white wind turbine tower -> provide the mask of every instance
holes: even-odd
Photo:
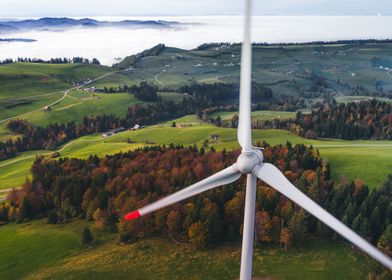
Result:
[[[256,189],[256,179],[260,179],[303,208],[360,249],[385,266],[392,270],[392,260],[322,208],[303,193],[287,180],[278,168],[271,164],[263,162],[263,155],[261,150],[252,147],[251,128],[251,79],[252,49],[250,36],[251,30],[251,5],[252,0],[246,0],[246,10],[244,36],[244,41],[242,47],[240,93],[240,101],[238,135],[238,142],[243,149],[235,164],[201,181],[156,202],[129,213],[124,216],[124,220],[131,220],[148,214],[170,205],[214,188],[231,183],[239,179],[243,173],[247,175],[244,222],[240,278],[242,280],[249,280],[252,276],[252,261],[254,232]]]

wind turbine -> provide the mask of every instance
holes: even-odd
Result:
[[[240,178],[244,173],[247,177],[244,220],[240,278],[242,280],[249,280],[252,276],[252,263],[254,232],[256,194],[256,179],[260,179],[303,208],[373,258],[388,268],[392,270],[392,260],[333,216],[327,212],[298,189],[287,179],[278,168],[271,164],[263,162],[263,155],[261,150],[257,149],[252,146],[251,130],[251,84],[252,48],[250,36],[251,30],[251,20],[252,0],[246,0],[246,6],[244,32],[244,41],[242,46],[241,69],[240,92],[239,122],[237,134],[239,144],[243,149],[235,164],[199,182],[194,184],[156,202],[129,213],[124,216],[125,221],[135,219],[201,193],[226,184],[232,183]]]

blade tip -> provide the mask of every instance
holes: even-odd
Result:
[[[132,212],[131,212],[125,215],[124,216],[124,220],[127,221],[133,220],[139,218],[141,215],[139,211],[137,210]]]

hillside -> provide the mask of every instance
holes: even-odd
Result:
[[[391,74],[392,64],[390,59],[391,43],[346,43],[324,45],[320,44],[282,46],[276,45],[269,46],[259,45],[253,47],[253,77],[255,82],[260,83],[270,88],[277,95],[319,94],[324,92],[328,92],[340,95],[358,94],[382,92],[389,95],[392,89],[392,78]],[[208,47],[208,45],[200,49],[192,50],[185,50],[168,47],[158,55],[146,57],[135,64],[135,68],[124,76],[132,83],[136,83],[142,80],[147,80],[161,87],[178,88],[182,85],[195,82],[202,83],[226,82],[239,82],[240,45],[229,46],[225,45]],[[98,88],[111,82],[104,79],[95,84]]]
[[[185,246],[179,246],[172,242],[164,239],[148,239],[132,244],[122,245],[117,243],[115,235],[97,231],[93,231],[94,235],[98,240],[92,249],[86,249],[81,246],[80,238],[85,222],[77,220],[63,225],[49,225],[42,221],[38,221],[22,225],[9,225],[0,227],[0,238],[3,242],[0,248],[0,274],[7,279],[13,278],[30,279],[86,279],[107,279],[108,275],[113,278],[128,278],[131,274],[133,279],[157,279],[157,270],[162,278],[169,279],[234,279],[238,276],[240,257],[240,245],[228,245],[202,251],[196,251]],[[333,242],[312,240],[302,248],[286,251],[275,247],[263,246],[255,249],[254,268],[255,276],[271,277],[275,279],[298,279],[298,277],[324,279],[355,279],[366,278],[369,261],[366,257],[352,250],[347,246]],[[35,254],[38,249],[41,254]]]
[[[225,149],[229,150],[239,148],[236,138],[236,129],[218,128],[212,125],[198,124],[197,118],[190,117],[174,120],[178,124],[192,123],[193,126],[172,128],[170,121],[163,125],[154,126],[138,131],[128,131],[118,134],[107,139],[99,135],[86,136],[66,144],[58,150],[62,157],[71,157],[86,158],[91,154],[102,156],[118,152],[131,150],[142,146],[154,144],[167,145],[171,143],[187,146],[196,144],[200,147],[203,146],[205,139],[209,141],[209,147],[213,146],[219,150]],[[336,183],[340,181],[341,176],[345,176],[350,180],[357,178],[364,180],[371,188],[378,188],[392,170],[392,144],[388,141],[373,141],[369,140],[351,141],[324,139],[326,140],[314,140],[301,138],[287,131],[281,130],[253,130],[254,141],[265,141],[271,144],[285,144],[287,140],[294,144],[300,143],[311,145],[320,150],[321,156],[330,162],[332,169],[332,176]],[[19,186],[29,174],[30,167],[34,160],[36,153],[49,156],[54,151],[37,151],[23,153],[15,158],[0,162],[0,189],[6,189]],[[211,134],[219,134],[219,140],[215,143],[211,139]],[[130,138],[133,143],[127,143]],[[377,163],[383,162],[382,167]]]
[[[242,217],[243,181],[224,190],[218,189],[137,222],[124,224],[120,218],[123,214],[208,175],[233,159],[239,148],[235,125],[241,49],[238,45],[206,44],[192,51],[158,45],[157,50],[128,57],[118,68],[83,64],[14,63],[0,66],[0,149],[10,151],[0,165],[0,278],[35,279],[97,279],[120,278],[147,279],[237,279],[240,262],[240,240]],[[296,118],[298,109],[303,113],[305,124],[308,114],[317,123],[317,110],[329,102],[340,104],[374,98],[391,103],[392,91],[391,43],[363,43],[254,46],[254,93],[252,120],[258,122],[283,121]],[[265,147],[265,159],[276,164],[289,175],[291,180],[335,215],[375,244],[390,221],[389,187],[381,188],[392,169],[392,142],[375,140],[307,139],[303,135],[271,126],[266,129],[252,129],[254,144],[288,145],[277,147]],[[260,182],[257,200],[257,213],[269,215],[272,230],[259,236],[269,236],[271,240],[258,240],[259,244],[254,253],[254,275],[267,279],[365,279],[374,265],[371,260],[334,236],[311,217],[302,216],[304,241],[286,251],[281,248],[281,230],[296,224],[294,217],[302,211],[288,200]],[[201,221],[206,229],[205,248],[197,250],[190,246],[176,244],[170,237],[185,243],[192,243],[190,231],[192,225]],[[82,230],[87,225],[93,230],[95,245],[89,249],[81,245]],[[134,91],[145,79],[156,99],[147,99]],[[180,226],[171,231],[169,215],[176,210]],[[120,127],[121,132],[104,138],[103,133]],[[126,152],[157,145],[166,145],[131,153]],[[197,148],[177,150],[171,144]],[[204,211],[219,220],[205,219]],[[383,118],[373,124],[378,128]],[[55,222],[41,218],[55,217]],[[138,123],[141,129],[131,130]],[[218,117],[225,127],[216,123]],[[296,144],[305,144],[299,147],[291,148]]]

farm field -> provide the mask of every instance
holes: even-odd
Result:
[[[62,157],[72,157],[85,158],[92,154],[103,156],[123,151],[127,151],[147,145],[180,144],[186,146],[196,144],[201,148],[207,139],[208,145],[220,150],[225,149],[230,150],[239,148],[236,138],[236,130],[228,128],[218,128],[212,125],[200,124],[195,124],[196,117],[188,116],[174,121],[178,123],[192,123],[192,126],[171,128],[171,121],[161,125],[153,126],[137,131],[127,131],[105,139],[100,135],[85,136],[70,142],[58,150]],[[341,175],[350,180],[358,178],[363,180],[371,188],[379,188],[392,169],[392,144],[387,141],[371,141],[364,140],[356,141],[334,140],[329,139],[321,140],[315,140],[305,139],[284,130],[254,130],[253,134],[255,143],[265,141],[271,145],[284,144],[289,141],[293,144],[300,144],[311,145],[320,150],[321,157],[329,161],[332,168],[332,178],[339,183]],[[18,186],[24,182],[25,178],[29,176],[29,171],[36,154],[51,155],[51,151],[23,153],[15,158],[0,162],[0,189],[7,189]],[[215,143],[211,139],[211,134],[219,134],[219,139]]]
[[[112,278],[128,278],[131,274],[133,279],[234,279],[238,276],[240,261],[240,245],[222,246],[204,250],[196,250],[186,246],[181,246],[165,239],[155,238],[142,240],[132,244],[118,245],[118,235],[92,230],[96,241],[95,246],[91,249],[83,248],[80,240],[85,221],[77,220],[61,225],[50,225],[42,220],[23,224],[11,224],[0,227],[0,238],[2,242],[0,249],[0,275],[6,279],[108,279],[108,274]],[[370,265],[369,259],[365,256],[354,251],[349,246],[329,241],[325,241],[314,239],[297,248],[286,251],[274,245],[264,245],[255,249],[254,256],[254,275],[260,277],[271,277],[271,279],[365,279]]]

